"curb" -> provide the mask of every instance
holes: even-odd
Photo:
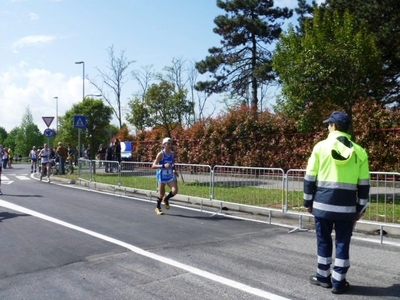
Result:
[[[190,207],[194,207],[202,211],[205,207],[209,210],[232,216],[242,217],[254,219],[271,224],[273,219],[279,220],[279,224],[288,225],[300,231],[315,230],[314,221],[314,217],[309,214],[293,212],[283,212],[282,210],[243,205],[216,200],[212,200],[189,196],[177,195],[173,199],[173,201]],[[51,181],[58,181],[67,184],[76,184],[91,189],[109,192],[118,195],[131,196],[135,196],[147,198],[151,201],[155,201],[157,192],[126,187],[109,185],[101,183],[85,181],[78,179],[77,181],[53,176]],[[361,220],[356,223],[354,232],[377,237],[377,236],[384,237],[400,238],[400,226],[388,223],[381,223]]]

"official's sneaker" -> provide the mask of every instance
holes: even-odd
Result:
[[[158,208],[156,207],[155,211],[157,215],[163,215],[164,214],[161,209],[162,208]]]
[[[330,282],[322,282],[318,280],[316,276],[310,276],[309,280],[311,284],[323,287],[324,288],[332,288],[332,283]]]
[[[167,199],[166,198],[165,196],[163,200],[164,200],[164,206],[167,210],[170,209],[169,200]]]
[[[350,288],[350,284],[346,281],[344,285],[341,287],[333,287],[331,291],[334,294],[341,294],[349,290]]]

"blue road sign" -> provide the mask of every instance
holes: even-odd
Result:
[[[74,116],[74,128],[82,129],[86,129],[86,125],[87,119],[86,121],[86,116]]]
[[[52,129],[47,128],[47,129],[44,130],[44,135],[47,137],[51,137],[55,134],[54,133]]]

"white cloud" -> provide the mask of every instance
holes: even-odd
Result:
[[[28,36],[24,37],[13,43],[12,47],[15,49],[20,48],[46,43],[48,43],[56,39],[56,37],[51,35],[35,35],[31,36]]]
[[[82,97],[82,78],[78,76],[68,78],[65,74],[55,73],[42,69],[30,69],[26,62],[21,62],[18,67],[10,69],[0,75],[1,122],[0,126],[5,128],[8,132],[15,127],[20,126],[23,116],[28,106],[32,114],[34,123],[43,131],[47,127],[42,119],[43,116],[56,116],[56,101],[53,97],[58,97],[58,116],[64,115],[67,110],[71,109],[73,104],[79,102]],[[55,118],[51,126],[53,129],[56,125]]]
[[[38,20],[39,19],[39,15],[38,15],[35,13],[31,13],[29,14],[30,20]]]

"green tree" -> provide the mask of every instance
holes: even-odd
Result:
[[[12,136],[15,138],[14,142],[15,147],[14,152],[16,154],[20,154],[23,156],[27,156],[29,152],[33,146],[42,146],[45,141],[45,137],[40,131],[37,125],[33,121],[33,117],[29,107],[29,105],[26,109],[21,122],[21,126],[13,129],[12,132]]]
[[[1,127],[0,128],[0,144],[3,144],[8,135],[8,134],[5,128]]]
[[[371,97],[371,92],[379,90],[380,67],[379,53],[375,45],[374,38],[364,29],[354,26],[355,19],[348,13],[342,15],[336,11],[332,12],[328,10],[323,11],[316,9],[314,13],[313,22],[306,23],[304,35],[295,32],[292,26],[283,36],[277,45],[274,55],[273,66],[282,81],[282,92],[283,98],[277,101],[277,111],[283,111],[286,115],[299,121],[299,129],[308,131],[317,129],[321,123],[321,112],[328,106],[344,109],[348,115],[352,117],[352,108],[359,99]]]
[[[18,139],[18,137],[19,127],[14,127],[9,133],[6,139],[4,140],[3,145],[4,146],[10,148],[14,151],[14,154],[16,154],[15,149],[16,151],[16,142]],[[22,155],[22,153],[20,154]],[[24,156],[26,155],[23,155]]]
[[[145,94],[144,102],[141,102],[140,99],[135,99],[130,102],[131,112],[128,121],[137,128],[152,127],[162,127],[168,136],[171,136],[172,130],[178,126],[182,126],[184,115],[193,111],[193,103],[187,100],[187,93],[185,89],[176,89],[174,83],[163,80],[158,84],[152,84]]]
[[[382,89],[375,90],[374,97],[384,104],[393,103],[400,104],[400,84],[399,86],[400,75],[400,1],[396,0],[385,0],[381,1],[373,0],[327,0],[322,6],[327,9],[333,10],[337,10],[341,13],[348,11],[355,17],[356,25],[360,28],[364,28],[375,38],[377,47],[380,52],[381,67],[380,70],[382,77],[381,81]]]
[[[295,9],[295,11],[298,16],[297,21],[298,21],[298,25],[296,25],[296,29],[299,33],[303,33],[304,31],[304,25],[307,20],[309,20],[315,7],[317,7],[317,4],[315,0],[313,0],[311,5],[307,3],[307,0],[298,0],[298,5]]]
[[[292,11],[287,8],[273,8],[274,0],[233,0],[227,1],[217,0],[217,6],[226,11],[225,15],[217,16],[214,21],[216,25],[214,32],[222,36],[221,47],[213,47],[208,50],[210,55],[196,64],[197,70],[202,74],[210,72],[212,80],[206,81],[199,81],[196,86],[198,90],[207,92],[207,94],[229,92],[233,95],[240,97],[247,102],[251,99],[251,107],[253,111],[257,111],[259,86],[276,78],[271,66],[271,53],[266,47],[278,39],[282,29],[278,19],[286,19],[292,17]],[[249,98],[249,86],[251,95]]]
[[[86,129],[81,129],[80,138],[81,145],[91,145],[91,158],[96,151],[99,144],[108,141],[110,136],[109,127],[113,111],[109,106],[104,105],[103,101],[99,99],[86,98],[82,101],[73,105],[71,109],[67,111],[64,116],[60,117],[61,136],[60,139],[66,143],[71,143],[71,145],[78,145],[78,138],[79,130],[74,127],[74,116],[85,116],[87,121],[86,125]]]
[[[142,131],[146,128],[150,114],[143,100],[139,98],[135,98],[129,102],[128,105],[131,113],[127,113],[126,120],[136,128],[137,130]]]
[[[189,126],[193,124],[196,119],[194,108],[196,102],[194,92],[194,81],[193,76],[196,76],[195,71],[197,71],[194,67],[191,69],[187,67],[187,62],[182,58],[173,58],[171,66],[168,66],[163,69],[165,73],[161,74],[157,76],[161,81],[165,80],[174,84],[176,90],[183,90],[190,91],[190,99],[188,99],[188,107],[192,107],[194,109],[185,109],[183,113],[184,122]],[[200,99],[197,101],[200,102]]]

